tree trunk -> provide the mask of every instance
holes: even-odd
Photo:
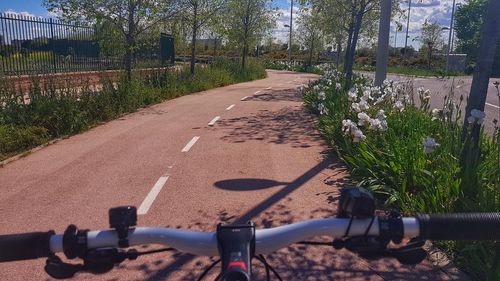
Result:
[[[136,27],[135,22],[134,16],[135,12],[135,6],[133,2],[129,0],[128,13],[128,31],[126,35],[126,46],[125,63],[125,67],[127,78],[130,81],[132,77],[132,66],[133,54],[135,46]]]
[[[363,15],[364,8],[365,7],[361,8],[360,9],[356,15],[355,20],[355,24],[353,32],[352,41],[350,45],[349,55],[346,62],[346,69],[345,67],[344,72],[346,75],[346,81],[347,79],[349,86],[351,83],[351,81],[353,73],[353,69],[355,54],[356,47],[359,36],[359,33],[361,26]]]
[[[195,58],[196,48],[196,38],[198,26],[197,19],[197,10],[198,6],[196,2],[195,3],[193,7],[194,11],[193,18],[192,35],[191,50],[191,56],[190,71],[191,75],[194,75],[195,70],[196,56]]]
[[[350,55],[351,46],[352,42],[353,33],[354,29],[354,24],[355,16],[354,11],[351,15],[351,21],[349,25],[348,36],[345,56],[344,59],[344,66],[343,64],[344,74],[347,68],[347,62]]]
[[[246,40],[245,39],[242,55],[242,69],[244,69],[246,64],[247,50],[248,49]]]
[[[342,50],[342,47],[341,43],[337,43],[337,49],[336,62],[336,66],[338,67],[340,63],[340,58]]]
[[[134,42],[133,38],[129,35],[127,35],[126,41],[126,45],[125,64],[125,69],[128,81],[129,80],[130,81],[132,77],[132,68],[133,52]]]
[[[214,42],[214,54],[213,52],[214,59],[217,55],[217,37],[215,37]]]
[[[480,45],[479,46],[476,66],[473,75],[473,79],[470,92],[467,103],[464,125],[464,136],[467,129],[468,122],[467,119],[471,114],[472,109],[484,111],[488,89],[489,81],[492,71],[497,43],[500,38],[500,18],[497,16],[500,15],[500,1],[496,0],[490,0],[488,6],[488,11],[482,28]],[[477,145],[479,141],[480,127],[476,122],[472,130],[473,143]]]
[[[309,50],[308,65],[309,66],[313,65],[312,64],[312,60],[314,44],[314,33],[313,36],[311,38],[311,42]]]
[[[244,43],[242,57],[242,69],[244,69],[246,65],[246,61],[248,50],[248,25],[245,25],[244,34]],[[247,18],[246,22],[248,22],[248,15]]]

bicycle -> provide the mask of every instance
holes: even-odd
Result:
[[[133,260],[143,255],[175,250],[200,256],[220,256],[219,260],[208,266],[197,280],[202,280],[217,264],[221,263],[221,270],[215,280],[232,281],[252,281],[252,260],[256,259],[264,265],[267,280],[271,279],[271,271],[278,280],[282,280],[279,274],[266,260],[264,255],[296,243],[308,245],[327,245],[338,249],[345,248],[365,258],[393,257],[403,264],[417,264],[426,258],[427,252],[422,248],[426,240],[500,240],[500,213],[474,213],[419,215],[412,217],[403,217],[395,212],[376,213],[374,199],[367,191],[361,188],[350,188],[341,190],[336,218],[314,219],[267,229],[257,230],[252,222],[241,225],[230,225],[219,224],[215,232],[205,232],[168,228],[136,227],[137,216],[135,207],[128,206],[109,209],[109,219],[111,230],[92,231],[79,229],[74,225],[69,225],[63,235],[57,235],[54,231],[4,235],[0,236],[0,262],[47,258],[44,270],[52,277],[58,279],[72,278],[76,273],[84,271],[99,274],[108,272],[116,265],[128,259]],[[168,248],[140,252],[135,249],[124,249],[145,244],[159,244],[169,246]],[[63,253],[69,259],[81,258],[84,264],[64,263],[56,254]],[[334,238],[332,242],[305,241],[316,236],[329,236]],[[397,248],[388,248],[389,243],[401,244],[406,237],[412,240]]]

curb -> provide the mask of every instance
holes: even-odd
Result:
[[[6,165],[10,163],[26,156],[37,151],[41,150],[41,149],[58,142],[64,139],[69,138],[69,136],[64,136],[59,138],[48,141],[48,142],[41,145],[35,147],[29,150],[25,151],[6,159],[2,161],[0,161],[0,168],[2,168]]]

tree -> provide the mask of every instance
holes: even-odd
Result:
[[[417,38],[422,44],[423,45],[427,46],[429,42],[433,44],[433,49],[441,49],[444,45],[444,40],[442,36],[442,30],[443,32],[442,26],[435,22],[430,23],[430,22],[426,20],[423,25],[422,27],[421,34]]]
[[[319,30],[323,33],[325,40],[326,40],[336,46],[336,64],[340,64],[340,58],[344,43],[346,42],[345,38],[348,28],[349,17],[338,5],[337,1],[325,0],[310,0],[311,6],[316,12]]]
[[[275,17],[273,9],[269,8],[270,0],[229,0],[227,8],[228,8],[227,12],[223,20],[224,31],[229,41],[241,50],[241,62],[242,68],[245,68],[247,58],[250,46],[255,44],[263,38],[275,24]]]
[[[481,28],[486,17],[488,0],[466,0],[466,2],[458,7],[455,18],[454,28],[456,33],[457,43],[457,51],[461,53],[467,54],[467,62],[471,65],[475,63],[477,59],[477,49],[481,36]],[[493,73],[494,76],[500,76],[500,40],[497,44],[494,62]]]
[[[480,56],[478,54],[477,64],[474,71],[471,89],[468,99],[464,124],[464,128],[467,128],[468,117],[473,109],[484,111],[488,89],[489,80],[492,73],[492,69],[494,61],[494,57],[497,43],[500,39],[500,18],[497,16],[500,15],[500,1],[496,0],[489,0],[487,7],[487,12],[483,26],[482,25],[480,44],[477,51]],[[480,129],[480,125],[476,123],[473,124],[472,136],[473,144],[477,147],[479,141]]]
[[[311,9],[303,8],[300,15],[298,19],[298,38],[302,45],[304,45],[308,51],[308,65],[312,65],[312,59],[314,51],[320,46],[321,34],[320,27],[320,23],[318,13],[315,9]]]
[[[110,24],[120,32],[125,48],[125,52],[124,63],[128,78],[131,79],[131,73],[133,57],[136,47],[138,36],[151,28],[160,22],[170,17],[176,11],[173,0],[75,0],[44,0],[43,5],[51,12],[62,11],[61,19],[70,22],[80,22],[82,21],[94,23],[103,22]]]
[[[191,25],[191,55],[190,72],[194,75],[195,67],[196,43],[197,35],[200,29],[204,26],[211,21],[211,19],[224,8],[227,1],[225,0],[181,0],[180,10],[184,19]]]
[[[455,29],[457,41],[457,49],[459,52],[467,54],[467,58],[470,63],[476,60],[476,52],[480,39],[480,34],[486,13],[487,0],[467,0],[464,4],[459,6],[456,12],[455,19]]]

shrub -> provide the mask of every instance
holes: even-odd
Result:
[[[17,127],[10,126],[0,125],[0,161],[16,153],[42,144],[48,141],[47,129],[39,127],[29,127],[25,128]]]
[[[304,91],[304,101],[308,108],[320,115],[320,130],[329,143],[333,145],[349,169],[351,179],[373,192],[377,199],[379,206],[399,209],[403,214],[446,212],[500,211],[500,145],[499,128],[497,127],[493,136],[488,136],[481,132],[481,141],[479,147],[473,147],[469,142],[469,134],[464,135],[466,140],[462,142],[461,97],[457,103],[452,95],[446,98],[442,108],[430,110],[429,105],[430,91],[421,88],[414,92],[411,82],[401,82],[385,81],[382,87],[373,87],[367,78],[360,76],[355,77],[352,89],[346,89],[346,82],[341,73],[327,69],[322,79],[312,83]],[[470,243],[454,242],[452,243],[438,243],[472,276],[478,280],[500,280],[500,273],[498,269],[500,242],[478,242]],[[475,118],[469,120],[480,123],[484,120],[478,110]]]
[[[34,80],[28,93],[21,93],[12,86],[5,83],[0,85],[0,145],[0,153],[5,154],[19,152],[44,142],[51,138],[78,133],[101,122],[110,120],[125,113],[134,111],[142,107],[190,93],[230,84],[262,78],[266,76],[265,68],[257,61],[249,60],[247,67],[242,70],[238,61],[230,61],[218,60],[211,64],[201,66],[197,64],[195,75],[191,75],[187,69],[179,71],[168,71],[162,70],[143,77],[136,76],[129,81],[123,77],[116,84],[104,78],[101,82],[103,86],[101,90],[97,92],[87,87],[83,89],[69,85],[60,89],[55,82],[48,83],[41,85]]]

